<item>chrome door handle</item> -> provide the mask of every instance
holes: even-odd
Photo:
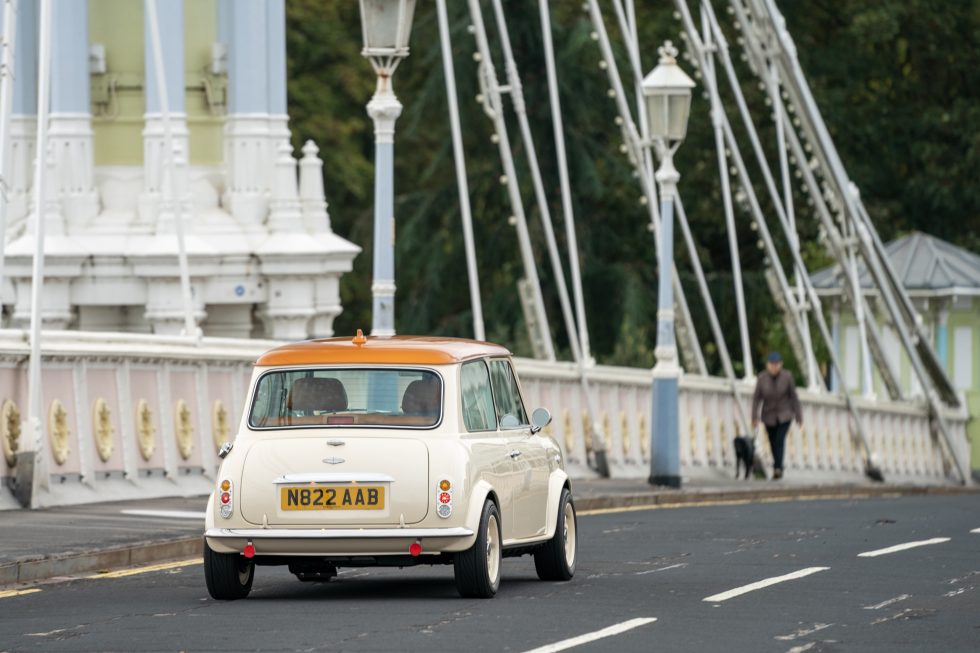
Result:
[[[513,459],[515,459],[522,455],[522,451],[514,449],[516,450],[514,450],[510,451],[509,456]]]

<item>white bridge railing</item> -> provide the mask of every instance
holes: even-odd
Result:
[[[41,478],[34,505],[41,506],[131,498],[203,494],[210,491],[217,463],[216,447],[233,436],[238,427],[253,360],[275,342],[204,338],[199,344],[184,338],[66,331],[44,333],[41,428],[21,429],[28,399],[27,358],[30,350],[23,330],[0,330],[0,440],[5,458],[0,461],[0,509],[18,507],[13,490],[16,480],[16,450],[40,452],[35,473]],[[574,365],[519,359],[517,363],[529,407],[547,406],[555,417],[549,428],[564,449],[571,475],[580,478],[595,476],[586,463],[595,437],[602,438],[613,478],[646,478],[650,472],[650,370],[599,366],[590,371],[590,380],[598,396],[597,432],[594,436]],[[955,475],[930,429],[925,404],[857,401],[879,467],[889,482],[952,483]],[[737,431],[733,397],[724,379],[687,376],[681,380],[679,425],[682,474],[685,478],[734,477],[735,459],[732,440]],[[786,456],[788,474],[830,482],[862,479],[865,467],[864,452],[849,434],[849,416],[840,397],[802,392],[804,427],[791,429]],[[966,456],[965,412],[945,415]],[[743,384],[739,390],[747,411],[753,387]],[[765,459],[769,454],[764,436],[759,438]]]

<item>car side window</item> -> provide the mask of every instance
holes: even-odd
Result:
[[[490,368],[493,397],[497,415],[497,421],[501,428],[514,428],[529,425],[514,374],[509,361],[505,360],[490,360]]]
[[[490,379],[486,364],[481,360],[464,363],[461,369],[461,393],[464,425],[469,432],[479,431],[496,430],[496,422],[493,397],[491,390]]]

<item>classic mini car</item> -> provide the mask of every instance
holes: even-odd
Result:
[[[249,398],[236,439],[221,449],[222,462],[206,515],[204,566],[208,591],[215,599],[238,599],[249,595],[257,565],[285,565],[302,581],[329,581],[340,567],[453,564],[458,593],[468,597],[493,597],[499,587],[502,557],[533,554],[537,575],[544,580],[569,580],[574,574],[576,558],[576,514],[561,452],[555,440],[542,431],[552,417],[543,407],[529,414],[507,349],[493,344],[460,339],[417,337],[364,337],[359,330],[356,336],[294,343],[267,352],[258,359],[250,385]]]

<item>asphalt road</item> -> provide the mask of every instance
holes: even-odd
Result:
[[[282,568],[259,568],[250,599],[222,604],[208,598],[199,561],[187,561],[154,571],[41,584],[15,596],[0,592],[0,651],[497,651],[559,650],[592,651],[970,651],[980,651],[980,502],[976,496],[929,496],[888,499],[770,503],[602,513],[580,516],[579,562],[576,577],[569,583],[538,582],[529,558],[505,560],[502,587],[494,600],[463,600],[456,595],[450,566],[393,570],[346,570],[328,584],[302,584]],[[570,648],[569,637],[584,642]],[[927,544],[891,550],[914,542]]]

